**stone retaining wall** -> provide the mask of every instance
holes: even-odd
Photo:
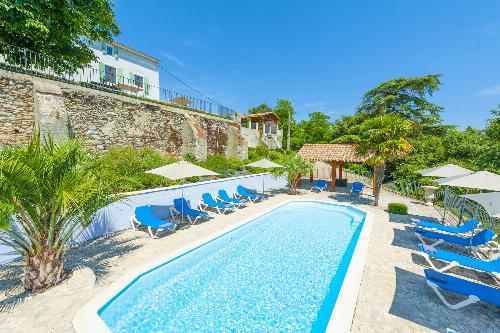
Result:
[[[149,146],[164,154],[179,156],[190,153],[203,160],[210,154],[221,154],[245,158],[247,154],[247,145],[240,133],[240,125],[233,121],[210,115],[145,101],[125,96],[65,83],[0,70],[0,146],[26,143],[32,132],[33,127],[36,123],[44,134],[49,133],[57,140],[72,136],[85,138],[92,149],[101,152],[116,146],[130,145],[138,147]]]

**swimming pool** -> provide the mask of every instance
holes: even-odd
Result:
[[[141,274],[129,283],[98,309],[97,314],[111,332],[183,332],[218,331],[256,332],[287,331],[315,332],[325,331],[328,325],[359,237],[364,225],[366,213],[348,206],[314,201],[292,201],[280,206],[241,226]]]

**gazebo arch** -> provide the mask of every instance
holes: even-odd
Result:
[[[333,192],[335,189],[335,182],[337,178],[337,165],[339,168],[339,177],[342,178],[343,166],[345,162],[362,163],[367,161],[369,157],[365,156],[359,156],[356,151],[356,144],[304,144],[297,154],[305,159],[313,162],[320,161],[330,164],[332,167],[332,177],[331,188]]]

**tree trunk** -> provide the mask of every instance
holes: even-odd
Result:
[[[291,118],[291,113],[289,110],[288,115],[288,119],[287,136],[287,145],[286,150],[289,151],[290,149],[290,134]]]
[[[52,249],[48,249],[43,252],[34,256],[26,258],[25,263],[23,284],[24,282],[24,288],[29,291],[40,291],[53,286],[61,280],[64,266],[63,258],[55,255]]]
[[[385,164],[381,164],[379,165],[375,165],[374,167],[375,183],[375,187],[374,196],[375,200],[374,205],[378,207],[380,193],[384,177],[385,171]]]

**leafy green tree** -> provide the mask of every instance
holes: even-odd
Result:
[[[357,153],[363,156],[369,156],[367,163],[373,167],[375,178],[375,205],[378,205],[381,188],[385,173],[386,163],[406,155],[411,151],[411,145],[408,139],[413,126],[412,122],[404,118],[397,114],[383,114],[367,120],[361,124],[360,129],[359,140],[357,144]]]
[[[10,0],[0,0],[0,45],[12,45],[50,56],[54,60],[51,66],[56,71],[74,70],[92,62],[95,58],[93,51],[89,48],[85,39],[111,41],[113,35],[117,35],[120,31],[115,22],[115,17],[112,9],[113,3],[109,0],[80,0],[76,1],[56,0],[32,0],[28,1]]]
[[[248,112],[250,114],[257,114],[261,113],[274,112],[273,108],[272,108],[265,103],[263,103],[255,107],[249,109]]]
[[[480,169],[486,169],[492,172],[500,173],[500,104],[497,108],[491,111],[493,118],[489,119],[488,123],[484,131],[486,138],[486,147],[483,151],[476,159],[476,163]]]
[[[495,109],[491,110],[491,114],[494,116],[488,120],[488,123],[485,129],[485,133],[488,139],[492,142],[500,143],[500,105],[498,105],[497,109]]]
[[[329,116],[324,114],[321,112],[313,112],[309,114],[309,119],[301,121],[298,125],[298,131],[301,135],[302,144],[307,143],[328,143],[331,141],[332,133],[332,126],[329,120]]]
[[[100,177],[99,168],[95,160],[84,148],[82,142],[72,139],[57,145],[48,137],[43,144],[38,133],[34,134],[26,147],[13,148],[4,150],[0,157],[0,220],[4,223],[10,223],[10,227],[0,230],[0,241],[10,246],[24,258],[24,276],[23,281],[25,289],[31,291],[42,290],[55,285],[62,279],[64,267],[64,254],[67,249],[66,244],[75,236],[89,225],[95,212],[109,202],[108,190]]]
[[[370,118],[369,114],[362,112],[360,112],[353,115],[349,115],[343,116],[339,119],[335,121],[332,127],[332,138],[331,143],[354,143],[358,141],[359,127],[366,119]]]
[[[291,144],[292,128],[296,126],[295,120],[294,119],[295,111],[290,101],[283,99],[278,99],[274,111],[280,119],[281,126],[283,131],[283,146],[289,151]]]
[[[384,82],[377,87],[364,94],[362,102],[357,108],[358,112],[363,112],[374,115],[389,113],[396,113],[407,119],[412,120],[418,123],[433,124],[440,121],[440,113],[443,108],[426,100],[430,97],[438,90],[441,83],[439,79],[440,75],[434,74],[413,78],[399,78]]]

